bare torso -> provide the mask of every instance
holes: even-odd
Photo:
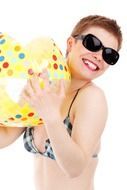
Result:
[[[83,173],[79,176],[74,178],[70,178],[66,176],[58,166],[56,161],[52,160],[49,158],[38,155],[39,156],[35,156],[35,178],[36,190],[54,190],[52,189],[59,190],[93,190],[94,188],[93,180],[95,171],[97,165],[98,159],[96,158],[91,158],[91,160],[89,163],[88,167],[84,169]]]

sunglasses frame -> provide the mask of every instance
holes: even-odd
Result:
[[[117,60],[118,62],[119,57],[119,53],[115,50],[114,49],[109,47],[105,47],[102,43],[97,37],[92,34],[88,34],[84,35],[74,35],[73,37],[77,39],[82,40],[82,45],[87,49],[92,52],[97,52],[101,50],[103,50],[102,52],[102,56],[104,60],[107,64],[112,65],[116,64]],[[93,50],[89,48],[86,46],[85,45],[85,41],[86,41],[88,37],[95,38],[100,44],[100,48],[96,50]],[[114,61],[110,61],[109,58],[110,57],[107,57],[106,49],[107,50],[109,50],[113,52],[115,56],[114,56],[113,60],[114,58]]]

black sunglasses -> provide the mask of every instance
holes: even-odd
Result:
[[[102,49],[103,50],[102,55],[102,56],[104,60],[107,64],[112,65],[116,64],[117,60],[118,62],[119,57],[119,53],[115,50],[111,48],[107,47],[104,47],[101,41],[95,36],[91,34],[86,34],[88,35],[77,35],[73,36],[74,38],[82,40],[82,43],[84,47],[90,51],[95,52],[96,52]]]

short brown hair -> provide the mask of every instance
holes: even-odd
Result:
[[[117,24],[116,20],[111,19],[107,17],[98,15],[92,15],[85,17],[80,20],[76,25],[73,30],[71,34],[71,36],[79,35],[81,34],[87,29],[92,26],[97,26],[102,28],[108,31],[109,32],[110,32],[117,38],[118,42],[118,51],[121,47],[122,41],[122,34],[120,26]]]

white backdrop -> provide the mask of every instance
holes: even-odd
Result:
[[[73,27],[79,19],[90,14],[99,14],[111,17],[117,20],[120,25],[121,25],[123,33],[124,41],[119,62],[116,66],[110,68],[104,76],[96,80],[97,84],[103,88],[107,97],[109,106],[109,116],[106,128],[102,137],[102,149],[99,158],[99,163],[96,174],[95,181],[95,190],[105,190],[109,189],[118,190],[126,190],[127,188],[126,178],[127,164],[127,151],[126,147],[127,143],[127,118],[126,114],[127,106],[127,84],[126,86],[127,78],[127,36],[127,14],[125,2],[124,0],[118,0],[118,2],[114,0],[108,0],[104,1],[100,0],[91,0],[87,1],[83,0],[78,0],[70,1],[66,0],[62,1],[58,0],[23,0],[19,1],[13,0],[9,1],[5,0],[0,2],[0,26],[1,32],[6,32],[23,44],[25,44],[34,37],[48,35],[55,39],[55,40],[63,52],[65,52],[66,40],[70,33]],[[22,137],[20,137],[15,143],[0,151],[0,190],[34,190],[33,173],[33,156],[24,150],[23,146]]]

